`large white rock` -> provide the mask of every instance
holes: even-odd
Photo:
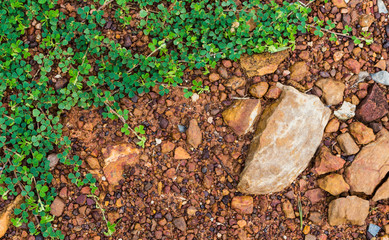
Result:
[[[324,129],[329,120],[331,112],[329,108],[325,107],[318,97],[301,93],[293,87],[278,85],[283,91],[279,100],[265,110],[258,123],[254,138],[251,143],[244,170],[241,174],[238,189],[240,192],[252,194],[266,194],[283,190],[286,187],[305,169],[313,156],[322,139]]]

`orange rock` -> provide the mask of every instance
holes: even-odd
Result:
[[[330,120],[325,129],[326,134],[327,133],[330,133],[337,132],[339,129],[340,124],[338,119],[336,118],[334,118]]]
[[[289,55],[289,50],[284,50],[286,51],[282,51],[274,53],[267,53],[255,54],[251,56],[249,55],[243,55],[240,60],[241,65],[242,67],[246,72],[248,76],[248,77],[261,76],[271,73],[275,72],[277,69],[280,63],[284,61]]]
[[[266,82],[259,82],[259,83],[252,85],[249,89],[249,91],[251,95],[257,98],[262,98],[266,93],[269,87],[269,84]]]
[[[335,196],[347,191],[351,188],[350,187],[345,181],[343,178],[343,176],[339,174],[334,173],[329,175],[328,175],[323,178],[317,180],[318,184],[319,187],[328,192],[332,195]]]
[[[345,162],[345,160],[332,154],[330,150],[326,146],[322,146],[316,158],[315,162],[315,166],[313,170],[316,174],[320,175],[331,172],[336,171],[340,169],[344,166]]]
[[[241,214],[251,214],[253,211],[253,198],[250,196],[237,196],[233,198],[231,202],[231,207]]]
[[[300,62],[298,62],[292,65],[289,70],[290,70],[291,74],[290,76],[290,80],[295,81],[300,81],[302,80],[310,74],[309,69],[306,63],[302,61]]]
[[[373,130],[362,123],[360,122],[354,122],[350,124],[349,129],[351,134],[354,138],[358,144],[367,144],[375,140],[375,136]]]
[[[181,147],[177,147],[174,154],[174,159],[178,160],[189,159],[191,158],[187,151]]]

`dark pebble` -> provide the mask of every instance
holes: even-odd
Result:
[[[204,175],[207,171],[207,168],[205,167],[203,167],[202,170],[201,170]]]
[[[386,48],[384,49],[389,48],[389,41],[387,41],[383,44],[383,48]]]
[[[169,121],[163,117],[160,117],[159,120],[159,124],[162,129],[166,129],[168,127]]]
[[[226,195],[225,197],[224,195],[221,201],[227,206],[228,206],[229,200],[229,196]]]
[[[124,42],[123,46],[127,48],[129,48],[132,44],[131,38],[130,35],[129,36],[128,34],[124,36]]]
[[[326,78],[330,77],[330,74],[328,72],[322,71],[321,70],[320,75],[321,77]]]
[[[131,98],[131,101],[135,103],[137,103],[139,98],[138,97],[136,94],[135,96]]]
[[[385,29],[387,37],[389,37],[389,24],[385,26]]]
[[[35,240],[44,240],[43,236],[39,234],[40,235],[35,236]]]

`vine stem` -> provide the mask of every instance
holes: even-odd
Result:
[[[159,51],[161,49],[166,46],[166,43],[165,42],[162,44],[148,55],[147,55],[145,59],[149,58],[151,56],[155,53]],[[126,72],[128,73],[132,72],[135,68],[139,66],[139,63],[134,66],[128,71]],[[163,41],[165,41],[164,39]]]
[[[350,39],[351,39],[354,37],[346,34],[336,32],[323,28],[321,28],[321,32],[322,31],[333,34],[340,36],[346,37]],[[362,41],[363,41],[367,42],[369,39],[358,37],[354,36],[358,39]],[[317,26],[313,24],[310,24],[306,26],[314,28]]]

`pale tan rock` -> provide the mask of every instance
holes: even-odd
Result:
[[[248,77],[261,76],[272,73],[276,71],[280,63],[284,61],[289,55],[289,50],[284,50],[286,51],[282,51],[274,53],[264,53],[251,55],[251,56],[246,54],[241,57],[240,62],[241,66],[246,72]]]
[[[377,201],[387,199],[389,198],[389,182],[388,180],[382,184],[378,189],[375,194],[372,200],[375,201]]]
[[[58,217],[60,217],[63,213],[65,206],[66,206],[64,202],[60,197],[56,197],[52,203],[50,207],[51,208],[50,213],[55,216]]]
[[[234,130],[237,135],[243,135],[250,131],[257,120],[258,120],[261,109],[261,104],[259,99],[239,99],[234,102],[230,107],[223,111],[222,115],[225,123]]]
[[[336,105],[340,104],[343,100],[344,92],[345,88],[345,84],[341,82],[328,78],[324,79],[322,79],[318,80],[315,84],[317,86],[323,91],[323,95],[322,96],[326,103],[326,104],[331,105]]]
[[[367,144],[375,140],[375,136],[373,130],[362,123],[360,122],[352,122],[349,127],[350,133],[359,145],[360,144]]]
[[[343,152],[343,154],[347,156],[352,155],[358,153],[359,149],[358,145],[355,142],[351,136],[348,132],[342,134],[337,137],[337,140]]]
[[[252,194],[265,194],[280,191],[289,185],[307,166],[314,154],[322,139],[324,129],[329,119],[331,112],[329,108],[325,107],[318,97],[301,93],[292,87],[286,86],[278,85],[283,91],[281,97],[272,105],[267,108],[262,115],[251,143],[244,169],[240,176],[240,181],[237,188],[240,192]]]
[[[105,165],[103,169],[106,178],[108,182],[112,185],[118,185],[120,180],[124,179],[123,176],[125,166],[129,166],[134,165],[139,161],[139,156],[140,152],[136,147],[129,143],[123,143],[113,146],[108,146],[107,148],[103,148],[102,151],[103,156]]]
[[[323,178],[317,180],[318,184],[319,187],[326,191],[330,193],[331,195],[336,196],[340,194],[349,190],[350,188],[343,178],[343,176],[339,174],[334,173],[329,175],[328,175]]]
[[[197,122],[195,119],[191,119],[193,120],[190,120],[189,126],[186,132],[187,137],[187,141],[192,147],[196,148],[201,144],[202,140],[202,134]]]
[[[295,218],[295,214],[294,211],[293,206],[289,200],[286,200],[286,201],[282,203],[282,209],[284,213],[286,218],[290,218],[291,219]]]
[[[90,156],[86,158],[86,160],[88,164],[91,168],[92,169],[97,170],[95,169],[100,169],[100,165],[98,159],[94,157]]]
[[[13,202],[8,205],[5,209],[2,209],[2,211],[0,215],[0,238],[2,238],[6,233],[8,229],[11,224],[11,218],[13,218],[14,214],[14,208],[19,207],[23,199],[24,199],[22,195],[20,193],[13,201]]]
[[[336,62],[342,59],[342,58],[344,54],[344,52],[342,51],[336,51],[333,56],[334,61]]]
[[[345,171],[345,178],[346,182],[350,185],[351,191],[364,193],[368,195],[371,195],[376,187],[386,175],[389,170],[389,133],[386,129],[382,129],[377,135],[377,139],[373,142],[363,147],[356,157],[352,163]]]
[[[329,224],[333,226],[338,225],[348,224],[359,225],[365,225],[365,220],[369,213],[369,201],[360,198],[356,196],[349,196],[345,198],[339,198],[334,200],[329,204],[328,217]]]

